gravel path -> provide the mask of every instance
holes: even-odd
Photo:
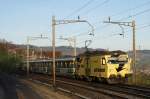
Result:
[[[0,73],[0,99],[18,99],[17,93],[16,90],[16,83],[15,79],[11,76],[3,73]]]
[[[36,83],[30,80],[24,79],[20,79],[19,81],[19,85],[18,83],[17,88],[19,99],[70,99],[69,97],[63,94],[57,93],[59,92],[54,91],[52,87],[49,87],[39,83]]]
[[[71,98],[63,93],[59,92],[54,90],[53,87],[46,86],[42,84],[38,83],[36,83],[30,80],[25,78],[21,79],[21,78],[10,75],[4,74],[0,74],[0,99],[71,99]]]
[[[0,86],[0,99],[5,99],[5,94],[4,90],[2,86]]]
[[[19,81],[19,82],[16,83],[16,87],[17,93],[19,99],[44,99],[42,97],[31,88],[29,88],[31,87],[26,85],[26,84]]]

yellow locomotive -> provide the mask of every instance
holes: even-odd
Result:
[[[76,61],[77,61],[75,76],[78,79],[85,79],[85,78],[90,81],[93,80],[107,81],[107,82],[111,84],[121,82],[123,82],[127,80],[129,76],[131,76],[132,73],[131,68],[131,60],[128,56],[128,54],[122,51],[90,51],[92,52],[88,51],[80,55],[79,56]]]
[[[128,56],[128,54],[122,51],[88,51],[84,53],[79,55],[75,58],[76,57],[68,58],[60,58],[56,59],[56,76],[73,77],[71,78],[82,79],[86,79],[89,81],[96,80],[101,81],[105,81],[109,83],[110,84],[121,82],[123,82],[127,80],[129,76],[133,75],[132,74],[131,65],[131,60]],[[41,73],[51,75],[52,73],[52,59],[48,59],[50,60],[37,60],[29,61],[30,66],[29,71],[35,73]],[[26,61],[24,61],[22,66],[22,70],[26,71]]]

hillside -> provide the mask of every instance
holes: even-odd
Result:
[[[137,65],[139,68],[144,69],[144,68],[150,71],[150,50],[139,50],[141,51],[137,51],[137,57],[138,61],[137,59]]]
[[[137,52],[137,66],[138,68],[142,68],[143,70],[143,68],[148,69],[150,70],[150,50],[139,50],[135,51]],[[66,46],[58,46],[60,47],[56,47],[56,51],[58,51],[62,52],[62,55],[73,55],[73,53],[74,49],[72,47]],[[3,41],[5,40],[0,40],[1,43],[5,43],[5,44],[8,48],[9,49],[13,49],[20,48],[24,50],[24,54],[26,50],[26,45],[21,45],[13,44],[9,42]],[[80,48],[77,47],[76,50],[77,48],[77,55],[84,52],[85,50],[85,48],[84,47]],[[32,49],[36,51],[40,51],[41,50],[40,47],[35,46],[31,45],[30,44],[30,49]],[[52,47],[44,46],[46,47],[42,47],[42,50],[45,51],[52,51]],[[99,49],[95,49],[89,48],[89,50],[105,50],[100,48]],[[128,52],[130,57],[132,57],[132,51],[130,51]]]
[[[56,46],[56,51],[58,51],[62,52],[62,55],[73,55],[74,48],[69,46],[58,46],[57,48]],[[52,51],[52,47],[50,46],[51,47],[45,46],[46,47],[39,47],[31,45],[30,44],[30,49],[33,49],[37,51],[40,51],[41,49],[42,48],[43,51]],[[79,48],[79,47],[76,48],[77,52],[77,55],[81,53],[85,52],[85,48],[83,47]],[[17,45],[19,48],[26,49],[26,45]],[[106,50],[104,49],[100,49],[102,48],[97,49],[89,48],[88,50],[92,51],[93,50]]]
[[[147,59],[150,59],[150,50],[138,50],[136,51],[137,55],[137,62],[138,60],[140,64],[143,63],[141,64],[145,63],[146,64],[150,62],[150,60]],[[57,48],[56,46],[56,51],[60,51],[64,54],[62,55],[72,55],[74,48],[69,46],[58,46]],[[45,51],[50,51],[51,50],[52,52],[52,47],[50,46],[51,47],[45,46],[46,47],[39,47],[31,45],[30,44],[30,48],[36,50],[40,50],[40,48],[42,48],[44,52]],[[78,48],[80,47],[75,48],[77,49],[77,54],[83,53],[85,50],[85,48],[83,47]],[[98,48],[100,49],[89,48],[90,51],[97,50],[101,50],[99,51],[104,50],[106,49]],[[21,48],[26,49],[26,45],[16,45]],[[132,51],[128,51],[130,57],[132,57]]]
[[[136,51],[137,55],[136,54],[137,62],[137,66],[141,67],[142,66],[150,66],[150,50],[138,50]],[[130,57],[132,57],[132,52],[130,52],[132,51],[128,52]]]

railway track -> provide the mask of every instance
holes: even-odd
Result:
[[[119,85],[112,85],[98,84],[94,84],[94,86],[98,88],[98,87],[101,88],[102,88],[102,87],[107,89],[113,91],[124,94],[132,96],[139,98],[150,99],[150,90],[141,89],[134,87],[129,86],[131,87],[127,86]]]
[[[57,80],[56,81],[58,85],[60,84],[61,86],[62,82],[64,86],[65,85],[75,86],[79,88],[81,88],[92,91],[99,93],[101,93],[108,96],[112,97],[116,97],[118,99],[118,98],[123,99],[132,99],[134,98],[139,99],[143,98],[144,99],[150,99],[150,90],[147,88],[144,89],[143,87],[137,87],[129,85],[111,85],[98,83],[92,82],[92,83],[81,81],[72,80],[64,78],[60,78]],[[43,83],[43,81],[47,83],[50,83],[51,79],[50,79],[46,77],[41,76],[37,78],[39,79],[38,80],[42,81]]]
[[[98,89],[94,87],[89,86],[80,84],[69,82],[58,80],[55,81],[59,82],[69,85],[74,86],[80,88],[81,88],[95,92],[104,94],[105,95],[119,99],[128,99],[123,96],[119,94],[111,92],[107,90],[102,89],[104,90]]]
[[[123,84],[120,86],[122,86],[133,89],[141,91],[146,91],[150,93],[150,87],[146,87],[145,85],[145,87],[134,85]]]
[[[128,90],[132,91],[132,94],[135,95],[146,98],[149,98],[150,99],[150,88],[142,87],[135,86],[129,85],[115,85],[118,87],[123,88],[123,89],[128,91]]]
[[[94,87],[97,88],[102,88],[113,91],[113,92],[117,92],[121,94],[125,94],[130,96],[128,97],[127,98],[134,96],[132,97],[143,98],[150,99],[150,89],[149,88],[141,87],[134,86],[128,85],[111,85],[99,83],[92,82],[94,83],[90,83],[89,85]]]
[[[90,85],[84,84],[86,85],[82,84],[75,82],[77,83],[70,82],[72,81],[57,80],[56,79],[57,88],[60,88],[71,91],[72,94],[76,94],[81,96],[84,97],[82,96],[87,97],[91,97],[89,98],[83,98],[86,99],[93,99],[94,96],[94,99],[101,99],[102,97],[106,97],[103,99],[112,99],[111,97],[115,98],[116,99],[127,99],[129,98],[124,98],[126,97],[119,95],[121,94],[111,92],[111,91],[106,90],[102,89],[98,89],[93,87],[88,86]],[[52,83],[52,80],[46,77],[41,76],[35,77],[35,74],[33,77],[33,81],[34,79],[47,84]],[[64,80],[68,80],[70,79],[66,79]],[[71,90],[74,89],[76,90]]]

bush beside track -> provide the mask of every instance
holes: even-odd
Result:
[[[19,57],[16,53],[13,53],[9,52],[9,51],[6,45],[4,44],[0,44],[0,72],[6,73],[10,74],[16,72],[16,70],[17,66],[21,63],[21,59]]]

